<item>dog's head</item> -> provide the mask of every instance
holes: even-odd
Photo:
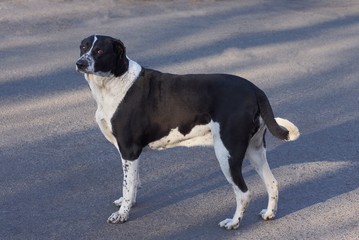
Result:
[[[120,76],[125,73],[128,69],[129,62],[126,54],[126,50],[124,44],[120,40],[112,38],[107,36],[94,35],[87,38],[81,41],[80,50],[80,57],[76,63],[76,67],[77,71],[84,73],[92,74],[105,77],[115,76],[116,77]]]

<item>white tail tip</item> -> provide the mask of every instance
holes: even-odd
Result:
[[[278,124],[279,125],[285,128],[289,131],[289,135],[287,141],[293,141],[299,138],[300,134],[299,129],[291,122],[289,120],[277,117],[275,119]]]

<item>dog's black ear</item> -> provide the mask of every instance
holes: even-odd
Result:
[[[122,41],[118,39],[112,39],[113,41],[113,47],[114,53],[120,57],[121,58],[125,58],[126,56],[126,49]]]
[[[113,50],[115,54],[115,65],[113,71],[113,72],[116,77],[119,76],[120,76],[125,73],[128,69],[129,62],[126,55],[126,49],[122,41],[118,39],[113,39],[113,43],[112,41],[113,46]]]

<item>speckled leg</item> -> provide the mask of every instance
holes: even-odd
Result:
[[[236,197],[236,210],[234,215],[233,218],[228,218],[220,222],[218,226],[223,227],[229,230],[233,230],[238,228],[248,205],[250,201],[250,193],[248,189],[246,192],[242,192],[237,186],[233,185],[233,187]]]
[[[251,164],[259,175],[265,184],[268,195],[268,204],[267,208],[262,210],[260,213],[261,217],[265,220],[269,220],[274,218],[277,210],[278,196],[278,185],[277,181],[274,177],[269,167],[266,156],[266,150],[262,141],[262,135],[259,135],[257,139],[252,139],[247,150],[246,156],[250,161]]]
[[[123,197],[118,198],[120,199],[116,199],[113,203],[115,206],[120,207],[121,207],[123,201]],[[139,174],[139,170],[137,170],[137,189],[140,189],[141,188],[141,184]],[[137,191],[136,190],[136,194],[133,200],[133,204],[132,205],[134,206],[136,202]]]
[[[130,161],[122,159],[123,173],[124,176],[123,181],[123,197],[119,199],[121,206],[119,210],[111,215],[108,219],[108,223],[122,223],[128,221],[130,211],[135,201],[137,191],[138,183],[138,160]]]

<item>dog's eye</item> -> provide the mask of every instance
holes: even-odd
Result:
[[[105,52],[101,49],[97,49],[99,50],[96,50],[96,53],[99,55],[101,55]]]
[[[80,50],[86,50],[87,46],[85,45],[80,45]]]

